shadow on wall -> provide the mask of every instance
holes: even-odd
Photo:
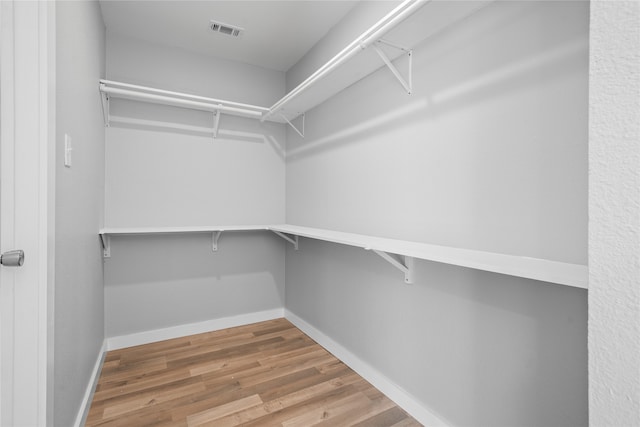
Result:
[[[579,14],[585,10],[584,4],[577,7],[564,6],[558,15],[547,5],[535,5],[530,2],[514,2],[488,6],[470,17],[477,17],[472,28],[465,27],[468,19],[427,39],[414,49],[413,68],[413,95],[407,95],[385,66],[307,114],[307,136],[304,141],[291,133],[287,161],[295,161],[349,143],[362,142],[393,127],[409,126],[413,123],[419,123],[499,97],[503,94],[522,90],[586,66],[588,58],[588,40],[571,25],[564,33],[556,29],[562,25],[551,26],[555,31],[549,30],[548,19],[562,20],[566,14]],[[319,115],[325,116],[325,109],[332,108],[332,102],[351,103],[352,98],[365,108],[349,108],[349,114],[331,115],[337,119],[319,124],[313,120]],[[408,69],[407,60],[404,56],[394,62],[399,70]],[[519,38],[512,35],[520,24],[523,28],[523,36]],[[531,37],[532,31],[541,33],[541,38]],[[327,136],[313,139],[318,132]],[[326,128],[332,128],[331,133],[327,135]],[[362,54],[376,54],[368,51]]]
[[[419,262],[417,274],[423,277],[420,281],[440,296],[433,298],[444,306],[439,323],[432,331],[436,337],[431,357],[448,359],[433,362],[437,365],[449,364],[448,375],[455,371],[454,378],[438,375],[438,383],[464,384],[464,387],[451,386],[449,393],[457,398],[446,403],[447,409],[443,411],[455,425],[472,425],[481,420],[478,424],[499,426],[524,425],[587,425],[587,404],[586,303],[587,294],[585,290],[526,279],[428,262]],[[447,336],[442,335],[442,324],[447,324]],[[436,348],[449,348],[456,351],[440,352]],[[465,401],[464,407],[456,406]]]
[[[284,143],[280,142],[275,135],[280,124],[268,122],[262,123],[258,120],[228,115],[221,113],[217,137],[213,138],[214,117],[212,113],[162,105],[144,103],[130,100],[111,99],[111,119],[110,126],[136,130],[155,131],[161,130],[164,132],[206,138],[207,142],[213,141],[217,143],[234,142],[257,143],[269,143],[280,158],[285,159]]]
[[[284,304],[284,242],[266,232],[233,232],[223,233],[218,242],[218,252],[212,252],[212,234],[135,236],[120,236],[111,239],[111,258],[105,259],[105,332],[107,337],[111,337],[245,314],[282,308]]]
[[[269,232],[237,231],[222,233],[219,239],[217,252],[212,250],[212,233],[205,233],[174,235],[114,236],[111,240],[111,257],[104,260],[108,271],[108,286],[119,286],[132,284],[185,281],[210,278],[214,281],[235,276],[266,272],[277,278],[279,273],[272,270],[274,265],[272,257],[265,256],[265,252],[273,251],[278,244],[277,237],[271,236]],[[118,266],[110,269],[109,264]],[[244,256],[240,256],[238,252],[244,252]]]

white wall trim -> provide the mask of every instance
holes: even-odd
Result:
[[[81,427],[83,426],[89,411],[95,389],[97,385],[103,362],[107,349],[107,342],[104,340],[98,355],[92,372],[83,398],[77,415],[74,423],[74,427]]]
[[[269,310],[210,320],[200,322],[147,331],[126,335],[106,338],[107,347],[107,351],[113,350],[160,341],[175,338],[196,334],[213,331],[255,323],[284,317],[284,308]]]
[[[352,353],[343,346],[290,311],[285,308],[285,318],[360,375],[397,404],[423,425],[433,427],[437,426],[446,427],[450,425],[440,417],[436,415],[422,404],[414,397],[389,379],[373,367]]]
[[[52,423],[52,403],[53,341],[51,319],[53,307],[53,219],[51,215],[55,207],[52,182],[55,138],[55,91],[49,86],[55,77],[55,4],[48,2],[1,1],[0,6],[2,19],[1,40],[2,131],[0,136],[2,156],[2,229],[1,250],[20,249],[25,250],[27,266],[21,268],[19,273],[4,267],[0,273],[3,287],[0,297],[2,314],[0,336],[2,350],[0,368],[0,425],[48,425]]]

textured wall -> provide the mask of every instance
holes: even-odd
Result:
[[[594,427],[605,426],[640,426],[640,3],[633,1],[595,1],[591,5],[590,70],[589,182],[589,347],[590,425]]]
[[[56,7],[56,183],[55,301],[54,424],[61,427],[72,426],[104,340],[104,308],[103,267],[101,245],[96,233],[102,227],[104,186],[104,132],[101,103],[97,87],[97,81],[105,75],[105,31],[98,2],[57,2]],[[72,137],[72,168],[63,167],[65,132]]]

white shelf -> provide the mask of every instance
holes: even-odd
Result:
[[[257,106],[105,80],[100,80],[105,124],[110,123],[109,98],[114,97],[208,111],[213,114],[213,128],[166,124],[182,130],[218,134],[219,116],[222,113],[286,123],[301,114],[324,102],[337,93],[385,65],[385,60],[395,75],[400,72],[389,63],[421,42],[494,1],[480,0],[469,2],[429,2],[425,0],[406,0],[383,18],[270,108]],[[99,233],[106,257],[110,257],[110,236],[122,235],[212,233],[212,247],[215,252],[221,232],[270,230],[298,247],[298,236],[358,247],[373,251],[404,273],[407,284],[413,282],[413,258],[420,259],[588,289],[588,271],[586,266],[534,258],[375,237],[285,224],[279,225],[110,228],[101,229]],[[114,121],[142,125],[159,126],[160,122],[114,117]],[[379,44],[383,36],[385,44],[403,48],[375,54],[382,48],[365,49],[369,46]],[[370,54],[357,54],[362,51],[370,51]]]
[[[570,286],[588,289],[588,271],[587,266],[527,257],[442,246],[341,232],[290,225],[270,225],[271,230],[289,234],[377,251],[409,257],[454,265],[481,270]]]
[[[104,228],[99,231],[99,235],[134,235],[157,234],[174,234],[197,233],[204,233],[221,231],[250,231],[269,230],[270,225],[230,225],[226,226],[197,226],[175,227],[124,227],[126,228],[110,227]]]
[[[291,120],[322,103],[356,82],[382,67],[386,64],[400,80],[409,77],[401,84],[411,92],[411,61],[407,72],[397,70],[391,62],[400,56],[409,53],[414,46],[481,8],[494,0],[480,0],[468,2],[415,0],[405,0],[346,47],[295,88],[269,108],[260,106],[212,98],[107,80],[99,80],[105,126],[109,126],[111,122],[141,125],[150,125],[189,131],[212,133],[213,137],[217,137],[221,113],[293,125]],[[110,98],[118,98],[205,111],[213,114],[213,128],[196,127],[110,116]],[[305,131],[295,128],[303,137]]]
[[[256,119],[261,119],[269,109],[265,107],[206,97],[120,82],[105,80],[99,80],[99,88],[102,99],[102,105],[104,124],[108,127],[112,122],[139,125],[149,125],[182,130],[211,133],[215,139],[218,135],[220,115],[225,114]],[[212,128],[196,127],[178,124],[111,116],[111,98],[124,99],[155,104],[172,106],[212,113]],[[269,121],[284,122],[281,117],[275,117]]]
[[[434,1],[414,0],[403,2],[406,13],[400,17],[402,10],[397,13],[390,13],[366,31],[362,35],[273,105],[264,116],[270,120],[279,121],[278,115],[282,113],[290,120],[319,105],[351,85],[386,65],[373,49],[366,48],[384,39],[406,50],[382,47],[392,62],[423,41],[470,15],[492,2],[494,0],[460,1]],[[386,23],[391,24],[381,29]]]
[[[526,278],[586,289],[588,288],[588,266],[528,257],[436,245],[321,229],[284,224],[276,225],[203,226],[195,227],[145,227],[123,228],[103,228],[99,233],[104,247],[105,257],[110,257],[110,236],[127,235],[179,234],[192,233],[212,233],[212,249],[216,252],[218,239],[223,231],[271,231],[286,239],[297,249],[298,245],[297,236],[357,247],[374,252],[405,273],[405,282],[413,283],[413,259],[420,259],[502,274]],[[398,260],[395,255],[405,258]],[[291,238],[286,235],[296,236]]]
[[[111,255],[110,240],[111,236],[136,235],[182,234],[199,233],[212,233],[212,251],[218,251],[218,241],[222,232],[233,231],[260,231],[269,230],[269,226],[263,225],[229,225],[227,226],[193,226],[171,227],[131,227],[117,228],[111,227],[100,229],[99,234],[103,248],[103,256],[108,259]]]

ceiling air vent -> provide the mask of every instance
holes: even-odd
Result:
[[[235,37],[240,36],[244,30],[244,28],[239,27],[212,20],[210,22],[210,29],[214,32]]]

